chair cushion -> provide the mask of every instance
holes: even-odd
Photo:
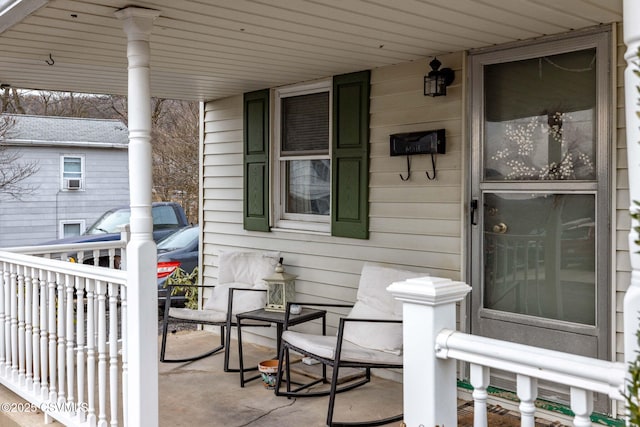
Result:
[[[203,309],[219,311],[223,313],[227,313],[229,292],[229,288],[254,289],[261,289],[266,290],[266,285],[260,283],[256,284],[252,284],[236,282],[219,284],[214,287],[210,297],[204,302]],[[248,291],[234,291],[232,313],[235,314],[258,309],[266,306],[266,292]]]
[[[343,335],[344,340],[351,342],[361,347],[386,352],[397,355],[402,355],[403,339],[402,323],[353,322],[346,322]],[[347,317],[347,318],[364,319],[402,320],[402,317],[386,311],[381,311],[358,300]]]
[[[222,312],[215,310],[196,310],[184,308],[170,307],[169,316],[176,319],[188,320],[212,324],[219,324],[226,323],[226,311]],[[250,320],[244,320],[242,324],[244,326],[270,326],[272,323]],[[233,323],[237,323],[237,320],[234,315]]]
[[[393,283],[411,278],[427,276],[426,274],[368,263],[364,264],[360,278],[356,301],[353,308],[347,318],[402,320],[402,303],[395,300],[386,288]],[[363,347],[386,352],[398,355],[402,354],[402,324],[396,324],[353,322],[345,324],[344,339]]]
[[[208,323],[222,323],[226,322],[226,309],[224,312],[213,310],[195,310],[186,308],[170,307],[169,312],[169,316],[173,318],[186,320],[207,322]]]
[[[326,359],[334,359],[337,340],[336,336],[327,336],[310,334],[288,330],[282,333],[282,340],[307,353],[307,355],[314,355]],[[347,341],[343,341],[341,356],[342,361],[387,364],[402,365],[403,361],[402,356],[380,351],[364,348]]]
[[[407,279],[412,278],[428,276],[428,274],[388,267],[383,266],[370,263],[365,263],[362,270],[358,287],[356,301],[360,301],[374,309],[391,314],[402,316],[402,303],[394,299],[386,289],[390,285],[395,282],[403,281]]]
[[[272,274],[279,259],[279,252],[241,252],[234,251],[230,252],[223,252],[219,255],[218,284],[231,283],[264,284],[263,279]]]

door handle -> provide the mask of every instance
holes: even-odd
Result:
[[[506,233],[506,232],[508,228],[506,224],[501,222],[501,223],[494,225],[492,229],[494,233],[502,234]]]
[[[470,203],[470,215],[471,225],[477,225],[477,222],[475,216],[476,211],[478,208],[478,201],[477,199],[473,199]]]

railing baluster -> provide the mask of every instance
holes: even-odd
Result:
[[[92,426],[96,424],[95,393],[96,383],[95,360],[95,317],[94,313],[95,305],[95,280],[89,279],[86,284],[87,286],[87,330],[86,334],[87,344],[87,387],[88,405],[87,422]]]
[[[48,389],[49,385],[48,380],[49,376],[48,371],[48,295],[47,291],[48,283],[45,279],[45,274],[43,270],[41,270],[40,277],[40,344],[41,380],[41,398],[46,399],[48,395]],[[47,279],[49,273],[47,273]]]
[[[69,279],[69,275],[57,275],[57,302],[56,307],[57,311],[56,315],[57,323],[56,332],[57,330],[57,360],[58,390],[57,401],[64,402],[66,398],[66,338],[65,315],[66,306],[65,299],[66,284]]]
[[[77,349],[76,351],[77,379],[77,399],[78,405],[86,404],[85,397],[85,375],[86,371],[85,358],[85,303],[84,299],[85,285],[85,279],[76,276],[77,317],[76,330]],[[86,414],[84,411],[80,411],[79,416],[80,421],[82,422],[86,420]]]
[[[17,286],[17,272],[16,274],[17,265],[13,264],[11,265],[10,280],[10,304],[11,322],[10,326],[11,336],[10,344],[11,348],[11,377],[13,381],[18,381],[18,315]]]
[[[33,384],[33,346],[32,335],[33,331],[32,314],[32,303],[33,287],[32,289],[33,275],[30,268],[25,267],[24,276],[25,274],[25,302],[24,307],[25,329],[25,366],[26,370],[25,375],[25,384],[30,391]]]
[[[534,403],[537,397],[538,386],[537,385],[537,379],[525,375],[517,374],[517,395],[521,402],[519,406],[519,409],[521,413],[521,427],[535,427],[535,413],[536,409]]]
[[[470,364],[470,382],[474,389],[472,395],[474,402],[474,427],[487,427],[487,401],[488,395],[487,388],[489,384],[489,379],[490,369],[484,366],[475,364]]]
[[[127,418],[128,408],[127,410],[128,400],[127,388],[128,380],[128,341],[126,332],[128,325],[128,312],[127,287],[121,287],[121,320],[122,342],[122,349],[121,353],[122,361],[122,383],[123,387],[122,392],[122,399],[124,419],[123,425],[126,427],[128,426]]]
[[[7,291],[5,291],[8,286],[8,272],[7,274],[8,265],[5,261],[2,264],[2,270],[0,273],[0,376],[4,376],[7,359],[7,352],[8,348],[6,342],[6,335],[5,326],[7,321],[6,298]]]
[[[590,416],[593,411],[593,392],[591,391],[572,387],[570,392],[571,398],[571,408],[575,415],[573,422],[574,427],[592,427]]]
[[[57,401],[57,356],[56,315],[56,273],[48,272],[48,278],[47,276],[48,286],[48,323],[49,339],[48,343],[49,373],[49,400],[53,402]]]
[[[74,303],[75,277],[67,275],[65,282],[66,288],[66,352],[65,359],[66,363],[67,385],[67,401],[72,403],[75,401],[74,382],[75,372],[74,349],[75,345],[74,332],[74,324],[75,320],[74,309]]]
[[[110,423],[111,427],[117,427],[118,425],[118,339],[118,307],[117,303],[118,297],[118,288],[114,283],[108,283],[109,309],[109,365],[110,407]]]
[[[26,355],[25,351],[26,347],[25,336],[25,282],[24,271],[25,267],[21,266],[17,266],[17,287],[18,291],[17,302],[17,323],[18,351],[18,383],[20,386],[24,386],[26,377],[25,376],[26,369],[25,362]]]
[[[106,401],[107,395],[106,391],[107,383],[107,364],[106,341],[106,284],[102,281],[97,281],[98,309],[98,396],[99,402],[98,427],[106,427],[107,423],[106,416]]]
[[[39,290],[41,277],[40,276],[40,270],[36,268],[32,268],[32,274],[33,278],[32,283],[32,321],[33,325],[32,336],[32,346],[33,368],[34,373],[33,380],[33,390],[34,394],[38,394],[41,385],[40,382],[40,349],[39,345],[40,333],[40,327],[39,308],[40,304],[39,297],[40,299]]]

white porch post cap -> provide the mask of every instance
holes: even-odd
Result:
[[[127,7],[114,12],[115,17],[124,21],[124,30],[130,39],[135,40],[149,40],[149,36],[153,28],[153,21],[162,13],[158,10],[138,7]]]
[[[395,299],[406,302],[424,305],[436,306],[461,301],[468,293],[472,288],[470,286],[462,282],[453,281],[450,279],[427,276],[427,277],[414,278],[401,282],[396,282],[387,287],[387,291],[391,293]]]

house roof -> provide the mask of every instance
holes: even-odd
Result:
[[[160,12],[151,34],[151,92],[153,96],[172,99],[211,100],[245,92],[411,61],[423,61],[426,74],[431,56],[535,38],[615,22],[622,21],[622,0],[479,0],[435,0],[180,0],[108,0],[23,0],[22,5],[38,9],[24,18],[5,15],[0,26],[0,83],[19,88],[114,94],[127,94],[127,42],[122,23],[113,13],[126,6],[153,8]]]
[[[106,146],[120,148],[126,148],[128,144],[128,129],[120,120],[78,118],[51,116],[17,115],[3,114],[2,117],[8,117],[12,122],[5,136],[5,143],[12,144],[55,145],[94,146]]]

